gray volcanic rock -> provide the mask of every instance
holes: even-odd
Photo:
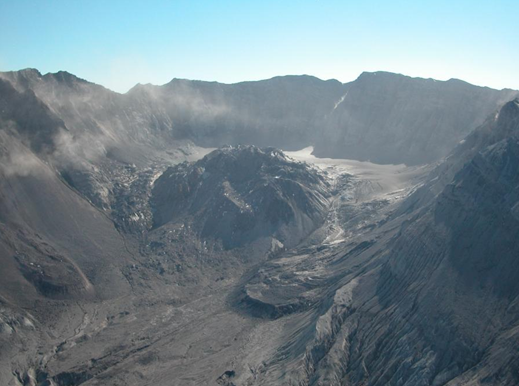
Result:
[[[0,77],[12,82],[15,87],[22,91],[30,89],[58,115],[76,136],[85,136],[91,140],[97,140],[99,145],[109,148],[132,144],[148,144],[156,148],[162,148],[176,140],[190,139],[200,146],[217,147],[227,144],[255,144],[261,146],[274,146],[295,149],[309,145],[318,126],[335,102],[343,93],[345,86],[337,81],[323,81],[310,76],[293,76],[279,77],[257,82],[245,82],[229,85],[218,83],[175,79],[163,86],[137,85],[126,94],[121,95],[62,71],[57,73],[41,75],[37,70],[22,70],[24,71],[0,73]]]
[[[354,279],[344,277],[346,285],[333,292],[333,300],[317,321],[314,341],[307,347],[305,365],[308,372],[305,378],[308,384],[423,385],[516,385],[519,381],[517,370],[519,365],[516,349],[518,342],[519,310],[517,302],[519,291],[517,277],[519,270],[519,220],[516,212],[519,204],[519,102],[511,101],[487,125],[479,129],[477,137],[478,149],[465,163],[466,149],[459,148],[451,157],[462,161],[455,175],[432,200],[417,201],[396,215],[384,227],[400,223],[399,230],[388,242],[378,243],[378,252],[365,255],[365,262],[370,262],[372,269],[360,271]],[[430,175],[437,185],[437,170]],[[343,294],[347,288],[349,295],[345,303]],[[322,333],[322,324],[330,326]]]
[[[61,130],[66,130],[64,122],[60,119],[42,102],[37,98],[31,89],[19,93],[10,82],[0,79],[0,130],[14,130],[24,142],[36,152],[51,152],[55,150],[55,138]]]
[[[519,125],[517,113],[517,109],[518,103],[516,99],[507,103],[498,111],[490,115],[483,124],[472,132],[457,145],[445,160],[433,169],[424,186],[417,190],[415,194],[411,195],[401,207],[398,212],[410,211],[427,204],[443,191],[446,185],[450,183],[459,171],[479,153],[485,151],[486,148],[506,139],[513,138],[517,138],[517,126]]]
[[[508,90],[497,91],[488,88],[476,87],[462,81],[453,79],[443,82],[430,79],[413,78],[385,72],[364,73],[356,80],[348,85],[347,91],[328,118],[316,147],[315,154],[328,157],[367,160],[377,163],[407,164],[412,165],[434,162],[447,155],[456,144],[482,123],[489,115],[515,96],[518,91]]]
[[[98,285],[98,295],[102,297],[115,295],[128,289],[120,271],[115,267],[115,263],[125,261],[123,240],[114,227],[112,222],[60,180],[59,176],[43,162],[13,140],[8,141],[4,138],[0,138],[0,150],[4,153],[10,151],[16,153],[15,164],[0,169],[0,225],[3,229],[0,241],[2,252],[0,259],[4,268],[18,273],[9,277],[6,282],[15,281],[19,272],[45,296],[56,292],[60,295],[69,295],[75,298],[74,293],[80,297],[84,288],[90,295],[93,289],[90,283]],[[16,299],[24,294],[16,291],[14,287],[2,296]]]
[[[323,81],[314,77],[305,75],[276,77],[262,81],[225,84],[175,79],[163,86],[158,87],[148,86],[146,91],[157,100],[163,100],[174,125],[188,135],[197,145],[208,147],[219,147],[225,145],[251,144],[262,147],[271,146],[288,150],[300,149],[314,143],[318,129],[326,116],[347,87],[336,80]]]
[[[194,227],[203,238],[210,238],[221,240],[225,248],[234,248],[248,244],[258,239],[272,237],[282,246],[290,247],[296,244],[320,225],[324,220],[328,207],[329,186],[324,176],[307,165],[287,158],[281,151],[271,148],[262,150],[253,146],[229,147],[214,151],[195,163],[191,164],[182,164],[168,169],[155,182],[151,199],[154,227],[159,227],[169,222],[181,222]]]
[[[498,113],[491,113],[515,91],[478,88],[459,81],[437,82],[382,73],[366,74],[348,85],[306,77],[283,77],[234,85],[176,80],[164,86],[139,85],[123,96],[64,72],[42,75],[34,70],[0,74],[0,328],[0,383],[10,385],[202,384],[267,385],[518,385],[519,303],[518,267],[519,207],[519,101],[507,102]],[[315,167],[295,161],[276,149],[251,146],[230,146],[208,153],[192,143],[213,146],[228,142],[297,147],[315,144],[317,154],[413,164],[432,161],[449,154],[427,177],[430,167],[386,166],[354,161],[318,160]]]
[[[345,84],[333,80],[325,81],[309,76],[284,76],[262,81],[231,84],[174,79],[164,86],[137,85],[123,96],[64,72],[42,75],[35,70],[0,73],[0,77],[9,81],[21,92],[30,90],[64,121],[76,141],[88,148],[93,145],[116,158],[136,164],[150,153],[145,149],[165,149],[180,140],[188,140],[205,147],[246,144],[261,146],[272,146],[289,150],[314,145],[316,154],[320,156],[374,161],[378,163],[404,163],[411,165],[433,162],[448,154],[453,147],[471,131],[482,123],[487,116],[516,95],[518,91],[508,90],[499,91],[475,86],[456,80],[441,82],[430,79],[413,78],[384,72],[364,73],[355,81]]]
[[[519,382],[517,374],[517,355],[508,351],[510,347],[517,346],[517,329],[519,321],[519,309],[516,304],[519,291],[517,276],[519,269],[519,222],[517,215],[519,180],[519,107],[516,102],[509,102],[501,111],[495,123],[493,135],[506,132],[506,137],[496,143],[492,141],[465,164],[443,191],[417,219],[405,227],[390,253],[389,261],[383,268],[378,288],[382,302],[387,305],[394,299],[399,299],[397,307],[404,311],[414,304],[412,316],[404,322],[409,330],[423,331],[420,339],[430,353],[430,360],[423,369],[428,369],[430,379],[424,379],[424,384],[438,384],[461,385],[485,382],[491,384],[514,385]],[[433,330],[430,326],[433,316],[438,318]],[[499,359],[493,354],[496,350],[502,352]],[[504,335],[509,336],[506,342],[499,338]]]

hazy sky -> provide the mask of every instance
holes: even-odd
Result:
[[[65,70],[119,92],[125,92],[137,83],[165,84],[174,77],[218,81],[229,83],[288,74],[311,74],[324,79],[335,78],[344,82],[353,80],[363,71],[385,70],[415,76],[440,79],[459,78],[475,84],[501,88],[507,87],[519,89],[519,45],[519,0],[379,1],[269,0],[213,1],[191,0],[149,1],[0,0],[0,71],[34,67],[44,73]]]

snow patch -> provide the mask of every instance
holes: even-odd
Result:
[[[339,100],[339,101],[335,103],[335,105],[333,109],[334,110],[344,101],[346,96],[347,96],[348,92],[346,92]]]

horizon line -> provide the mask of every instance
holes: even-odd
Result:
[[[511,87],[505,87],[500,89],[485,85],[475,84],[462,79],[453,77],[448,79],[438,79],[430,77],[416,76],[408,75],[401,73],[383,70],[371,71],[362,71],[355,79],[345,82],[343,82],[335,78],[324,79],[314,75],[308,74],[292,74],[276,75],[271,77],[259,79],[236,81],[238,82],[225,82],[214,80],[210,80],[183,78],[178,78],[174,77],[169,81],[163,84],[145,83],[138,82],[125,92],[120,92],[112,89],[100,83],[94,82],[66,70],[59,70],[55,72],[50,71],[43,74],[38,68],[32,67],[28,67],[16,70],[0,70],[0,73],[17,73],[27,71],[36,71],[42,77],[63,73],[68,74],[82,81],[102,87],[112,92],[122,95],[128,94],[130,91],[139,86],[145,86],[162,87],[167,85],[176,80],[193,82],[214,83],[225,85],[236,85],[246,83],[264,82],[278,78],[297,77],[307,77],[316,79],[322,82],[336,81],[344,85],[355,82],[364,74],[370,74],[374,75],[381,74],[388,74],[395,75],[412,79],[447,83],[445,82],[457,81],[462,82],[475,87],[485,88],[498,91],[510,90],[515,91],[519,91]]]

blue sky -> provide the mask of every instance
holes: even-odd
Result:
[[[180,0],[160,1],[0,0],[0,71],[34,67],[43,73],[64,70],[123,93],[137,83],[165,84],[174,77],[227,82],[263,79],[278,75],[293,74],[310,74],[325,79],[334,78],[344,82],[353,80],[363,71],[385,70],[409,75],[439,79],[459,78],[475,84],[499,88],[519,88],[519,31],[517,20],[519,13],[519,1],[498,0],[402,1],[310,1],[270,0],[214,1]]]

